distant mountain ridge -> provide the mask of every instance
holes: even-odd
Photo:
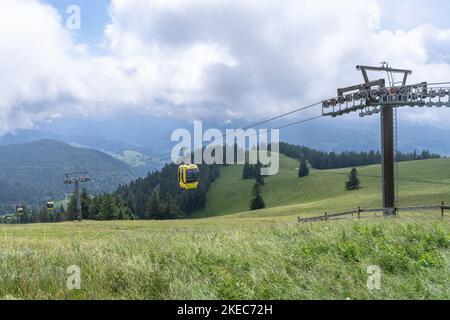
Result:
[[[42,140],[52,140],[66,143],[74,147],[94,149],[105,153],[135,168],[141,176],[146,176],[148,172],[162,167],[161,162],[149,156],[149,151],[137,144],[118,141],[87,135],[68,135],[44,131],[32,129],[22,129],[14,133],[6,134],[0,138],[0,146],[4,146],[34,142]]]
[[[28,143],[0,146],[0,205],[4,208],[18,203],[35,204],[42,204],[46,201],[62,199],[73,190],[73,186],[63,185],[64,174],[68,172],[87,171],[92,180],[84,185],[92,193],[110,192],[116,189],[118,185],[127,183],[138,177],[136,170],[124,163],[100,151],[84,148],[77,148],[62,142],[46,139]]]
[[[176,143],[171,141],[171,133],[178,128],[183,128],[193,131],[193,126],[191,122],[178,120],[167,117],[158,117],[143,115],[124,115],[113,119],[94,120],[89,118],[67,119],[57,119],[50,123],[41,123],[35,129],[19,130],[13,134],[7,134],[0,138],[0,145],[4,145],[35,141],[43,139],[50,139],[65,142],[72,145],[88,147],[108,153],[119,159],[125,158],[124,151],[136,151],[148,157],[168,153]],[[345,122],[345,118],[334,119],[325,117],[317,120],[286,128],[280,131],[280,140],[294,144],[307,146],[319,150],[331,152],[380,150],[380,128],[379,119],[373,118]],[[443,155],[450,155],[450,139],[446,139],[450,134],[450,127],[437,127],[424,123],[413,123],[405,121],[400,117],[398,128],[398,151],[409,152],[426,150]],[[236,121],[229,123],[211,121],[202,123],[204,130],[211,128],[219,128],[223,133],[225,129],[234,129],[248,126],[250,123]],[[280,119],[266,124],[261,128],[274,128],[296,120],[300,120],[308,117],[307,115],[299,114],[292,118]],[[160,163],[156,161],[154,169],[161,169]],[[135,159],[128,162],[132,164]]]

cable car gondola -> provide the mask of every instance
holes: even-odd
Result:
[[[54,203],[53,201],[49,201],[48,203],[47,201],[47,210],[49,211],[53,211],[54,209]]]
[[[18,205],[16,207],[16,214],[19,215],[23,214],[24,211],[22,206]]]
[[[178,173],[178,180],[179,184],[182,189],[187,190],[197,189],[199,181],[200,176],[200,172],[198,166],[194,164],[183,164],[179,166]]]

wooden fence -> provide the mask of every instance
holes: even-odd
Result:
[[[328,214],[326,211],[324,215],[319,216],[302,218],[298,216],[298,222],[313,222],[317,221],[338,220],[349,219],[348,215],[353,217],[351,218],[355,218],[355,216],[359,219],[390,216],[390,215],[397,216],[399,211],[417,211],[436,210],[440,210],[442,219],[444,215],[445,210],[450,210],[450,206],[446,206],[442,200],[441,205],[414,206],[393,208],[371,208],[367,209],[359,207],[357,210],[337,213],[332,214]],[[377,213],[382,212],[384,216],[361,216],[362,213]]]

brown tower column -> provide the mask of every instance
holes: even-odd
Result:
[[[385,106],[381,108],[381,137],[382,159],[382,177],[383,181],[382,185],[383,205],[384,208],[394,208],[395,204],[395,196],[394,151],[394,135],[393,112],[393,106]]]

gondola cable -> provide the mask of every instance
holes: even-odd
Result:
[[[243,130],[247,130],[261,125],[272,121],[280,119],[286,116],[290,115],[309,109],[322,104],[322,101],[321,101],[305,106],[296,109],[265,120],[258,122],[252,124],[245,127],[241,128]],[[286,125],[279,128],[271,128],[274,129],[280,129],[297,124],[307,121],[313,120],[323,116],[319,116],[311,119],[307,119],[299,121],[294,122],[296,123]],[[171,153],[167,152],[164,153],[153,157],[153,158],[157,159],[164,160],[168,159]],[[200,147],[203,147],[205,142],[202,143],[194,146],[193,148],[194,150]],[[231,134],[224,134],[223,133],[222,138],[224,138]],[[160,158],[163,157],[166,156],[165,158]]]

